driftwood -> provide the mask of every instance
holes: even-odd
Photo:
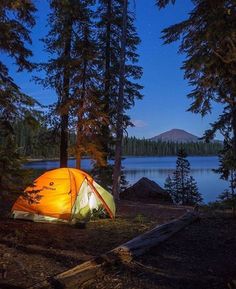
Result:
[[[57,288],[58,289],[62,288],[73,289],[79,288],[95,279],[99,276],[104,274],[105,269],[112,264],[119,263],[127,263],[131,262],[133,258],[141,255],[153,247],[164,241],[183,228],[199,218],[198,212],[193,211],[187,213],[181,217],[168,223],[158,226],[151,230],[127,242],[104,254],[73,268],[32,286],[28,289],[53,289]]]

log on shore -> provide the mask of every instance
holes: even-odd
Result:
[[[133,258],[141,255],[166,240],[177,232],[198,219],[199,217],[198,213],[194,211],[187,213],[181,217],[166,224],[156,226],[155,228],[125,243],[102,255],[55,276],[51,277],[46,280],[29,287],[29,289],[76,289],[94,280],[99,276],[103,275],[107,267],[113,264],[115,264],[131,262]]]

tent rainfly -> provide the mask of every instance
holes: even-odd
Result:
[[[17,219],[26,219],[38,222],[57,222],[76,223],[76,221],[86,220],[91,217],[94,213],[104,212],[112,218],[115,218],[115,204],[112,195],[95,182],[91,176],[80,170],[72,168],[61,168],[46,172],[34,181],[33,185],[27,187],[23,194],[18,198],[12,208],[13,217]]]

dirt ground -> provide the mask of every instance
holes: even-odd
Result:
[[[155,205],[130,202],[119,202],[117,217],[114,221],[108,219],[94,220],[87,224],[86,228],[82,229],[77,227],[66,225],[36,223],[10,219],[8,214],[11,204],[4,201],[0,215],[0,269],[3,265],[7,267],[7,277],[4,281],[0,276],[0,289],[25,288],[48,277],[59,273],[113,248],[159,224],[167,222],[185,213],[188,208],[184,208],[165,205]],[[152,250],[147,254],[128,265],[122,265],[110,267],[106,270],[105,275],[85,289],[196,289],[236,289],[236,220],[228,215],[202,213],[200,221],[190,225],[167,241]]]
[[[87,289],[170,289],[231,289],[236,288],[236,219],[229,217],[205,216],[197,222],[189,226],[162,244],[157,247],[152,249],[149,253],[138,259],[128,266],[121,266],[112,268],[112,270],[107,270],[106,275],[95,283],[89,285]]]
[[[0,267],[7,266],[7,279],[0,279],[0,289],[21,288],[25,288],[46,278],[61,272],[109,250],[125,242],[159,224],[162,224],[180,216],[186,212],[187,208],[171,206],[145,204],[129,202],[120,202],[118,206],[117,218],[113,221],[108,219],[94,220],[88,223],[84,229],[73,226],[62,224],[47,224],[16,220],[9,219],[9,213],[10,204],[6,204],[5,209],[0,212]]]

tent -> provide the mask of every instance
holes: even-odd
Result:
[[[32,220],[36,222],[65,222],[74,223],[81,220],[87,220],[93,214],[101,212],[105,213],[111,218],[115,218],[115,204],[112,195],[95,182],[91,176],[80,170],[72,168],[62,168],[48,171],[36,179],[31,186],[27,187],[23,194],[17,199],[12,208],[13,217],[17,219],[25,219]]]

